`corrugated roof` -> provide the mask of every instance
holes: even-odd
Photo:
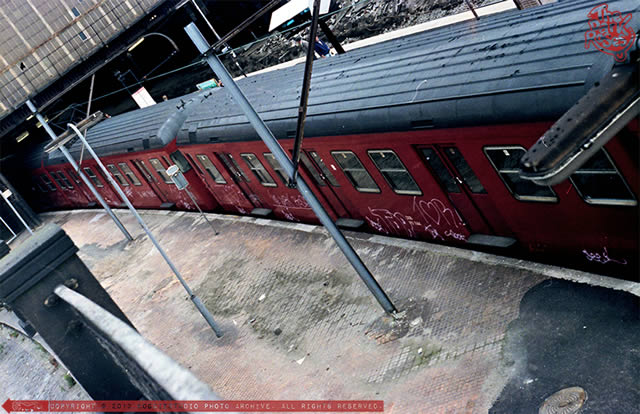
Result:
[[[567,0],[522,11],[515,10],[424,32],[350,51],[346,54],[317,60],[314,64],[305,137],[407,130],[427,125],[435,128],[556,119],[576,102],[590,87],[614,66],[613,57],[584,46],[584,33],[589,30],[587,13],[600,1],[590,0]],[[304,65],[298,65],[239,80],[238,84],[278,138],[284,138],[295,129]],[[179,143],[258,139],[241,110],[223,88],[215,88],[203,103],[196,102],[178,137]],[[151,147],[162,145],[154,137],[161,124],[175,110],[177,99],[114,117],[92,128],[87,136],[100,154],[121,152],[124,147],[142,149],[141,139],[150,138]],[[608,9],[634,13],[630,26],[637,31],[640,27],[640,4],[635,0],[612,0]],[[182,99],[198,98],[198,93]]]

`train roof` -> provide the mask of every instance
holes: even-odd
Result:
[[[561,0],[555,3],[521,11],[514,10],[427,31],[353,50],[346,54],[315,60],[304,137],[327,136],[433,128],[555,120],[565,112],[615,65],[613,57],[585,45],[585,32],[589,30],[587,13],[600,2],[592,0]],[[180,144],[251,140],[259,138],[242,112],[223,87],[174,99],[107,119],[89,130],[87,136],[97,152],[104,155],[162,147],[162,142],[157,136],[158,129],[174,111],[180,100],[193,100],[189,115],[177,137]],[[294,137],[304,66],[298,65],[239,79],[238,84],[277,138]],[[637,32],[640,27],[640,4],[635,0],[611,0],[608,10],[634,14],[629,26]],[[76,142],[71,152],[77,154],[80,147]]]

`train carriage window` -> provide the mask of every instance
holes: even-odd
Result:
[[[460,193],[460,189],[455,180],[455,179],[446,167],[443,162],[434,149],[430,148],[422,148],[421,151],[426,161],[434,174],[448,193]]]
[[[81,181],[79,176],[78,175],[75,171],[71,169],[67,169],[66,171],[67,173],[76,184],[80,184]]]
[[[355,154],[350,151],[332,151],[331,154],[345,174],[349,180],[358,191],[362,192],[379,193],[380,189]]]
[[[197,154],[196,157],[215,182],[221,184],[226,184],[226,181],[215,166],[207,156],[203,154]]]
[[[332,186],[336,187],[340,187],[340,186],[336,179],[317,152],[311,150],[310,154],[313,160],[320,169],[323,175],[329,182]],[[301,154],[301,158],[304,163],[307,158],[304,154]]]
[[[60,178],[64,183],[68,189],[72,189],[74,188],[72,184],[68,179],[65,174],[61,171],[59,171],[57,172]]]
[[[94,184],[97,187],[103,187],[103,185],[99,178],[97,177],[91,168],[87,167],[86,167],[82,169],[84,170],[84,171]]]
[[[390,150],[369,150],[368,153],[375,165],[394,191],[398,194],[413,195],[421,195],[422,193],[415,181],[396,154]]]
[[[67,185],[65,181],[67,181],[57,172],[50,172],[50,174],[58,185],[63,189],[68,189]]]
[[[191,165],[193,165],[198,173],[198,174],[203,175],[204,175],[204,173],[200,167],[200,166],[193,158],[191,154],[187,153],[186,152],[185,156],[189,161]]]
[[[270,187],[276,187],[277,185],[271,176],[262,164],[255,154],[249,153],[244,153],[240,155],[243,159],[249,168],[263,186]]]
[[[486,191],[471,168],[457,148],[453,147],[445,147],[443,150],[447,157],[461,176],[462,180],[473,193],[486,193]]]
[[[504,147],[485,147],[484,152],[499,175],[509,190],[516,199],[524,201],[549,202],[557,202],[557,197],[554,191],[548,186],[540,186],[530,181],[520,178],[519,173],[519,161],[526,151],[523,147],[517,146],[508,146]]]
[[[118,165],[122,171],[127,177],[131,182],[133,185],[137,186],[141,186],[141,182],[140,181],[135,174],[131,169],[126,163],[122,162],[123,163],[118,163]]]
[[[637,205],[636,198],[604,149],[602,149],[596,153],[580,168],[573,173],[570,178],[578,193],[582,197],[584,201],[590,204],[607,205],[618,205],[633,206]]]
[[[282,182],[283,184],[287,185],[288,180],[286,174],[272,153],[263,153],[263,155],[269,164],[276,173]]]
[[[125,186],[129,186],[129,184],[125,179],[120,171],[112,164],[108,164],[107,167],[113,177],[118,181],[120,185]]]
[[[162,178],[164,182],[168,184],[172,184],[173,182],[172,181],[166,172],[166,168],[163,165],[158,159],[154,158],[150,158],[149,161],[158,174]]]
[[[50,191],[57,191],[57,189],[53,183],[46,174],[42,174],[40,177],[42,181]]]

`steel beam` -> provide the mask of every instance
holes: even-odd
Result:
[[[222,81],[226,89],[242,109],[249,121],[276,159],[289,178],[293,179],[294,166],[284,150],[242,92],[217,56],[211,53],[206,53],[211,47],[193,22],[184,28],[200,52],[205,54],[205,59],[216,74]],[[353,248],[332,220],[320,202],[315,196],[301,175],[297,175],[296,180],[297,187],[320,221],[327,229],[348,260],[385,311],[391,314],[396,314],[397,310],[384,291],[367,268]]]

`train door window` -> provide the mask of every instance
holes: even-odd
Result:
[[[186,156],[186,157],[189,161],[195,168],[200,175],[204,175],[204,173],[200,167],[198,163],[195,162],[192,156],[188,153],[184,155]]]
[[[136,186],[140,186],[141,184],[140,180],[139,180],[135,174],[131,169],[126,163],[122,162],[123,163],[118,163],[118,165],[122,171],[131,182],[132,183]]]
[[[264,153],[263,155],[264,157],[271,167],[276,173],[282,182],[283,184],[287,185],[288,180],[286,174],[272,153]]]
[[[92,182],[93,182],[96,187],[103,187],[103,185],[99,178],[97,177],[91,168],[87,167],[83,168],[84,171]]]
[[[107,167],[113,177],[118,181],[120,185],[125,186],[129,186],[129,184],[119,170],[112,164],[108,164]]]
[[[76,184],[80,184],[81,181],[79,176],[78,175],[75,171],[71,169],[67,169],[66,171],[67,173]]]
[[[434,174],[448,193],[460,193],[460,189],[457,184],[455,179],[446,167],[440,157],[433,148],[420,148],[421,151],[427,163]]]
[[[314,180],[319,186],[326,186],[325,180],[318,170],[304,152],[300,152],[300,160],[308,172]]]
[[[161,156],[162,160],[166,163],[167,166],[171,166],[172,164],[166,156]]]
[[[226,181],[220,173],[215,166],[207,156],[203,154],[197,154],[196,157],[215,182],[219,184],[226,184]]]
[[[68,189],[72,189],[74,188],[72,184],[68,179],[65,174],[61,171],[58,171],[58,175],[60,178],[64,183]]]
[[[42,174],[40,177],[42,181],[50,191],[57,191],[57,189],[53,183],[46,174]]]
[[[363,192],[379,193],[380,189],[368,172],[354,153],[350,151],[332,151],[331,153],[334,158],[349,180],[358,191]]]
[[[309,152],[309,153],[316,164],[320,169],[323,175],[329,182],[332,186],[336,187],[340,187],[340,186],[335,177],[326,165],[318,153],[314,151]],[[304,163],[306,156],[302,157]]]
[[[166,172],[166,170],[161,161],[155,158],[150,158],[149,161],[158,174],[163,180],[164,182],[168,184],[172,184],[172,182],[170,178]]]
[[[277,185],[271,176],[262,164],[255,154],[249,153],[244,153],[240,155],[243,159],[249,168],[263,186],[270,187],[276,187]]]
[[[396,154],[390,150],[369,150],[368,154],[380,172],[391,187],[397,194],[414,195],[421,195],[422,193],[415,181]]]
[[[191,167],[184,155],[183,155],[181,151],[178,150],[170,154],[170,156],[171,160],[175,163],[182,172],[185,173],[192,169],[191,168]]]
[[[517,200],[543,202],[557,202],[557,197],[554,191],[548,186],[540,186],[530,181],[520,178],[519,173],[519,161],[526,151],[523,147],[515,146],[507,146],[503,147],[485,147],[484,152],[508,189]]]
[[[146,178],[148,182],[157,182],[157,180],[146,165],[142,160],[136,160],[135,163],[137,165],[141,168],[141,171]]]
[[[223,159],[232,171],[235,171],[236,175],[242,180],[246,182],[250,182],[249,178],[232,155],[230,153],[226,153],[224,158]]]
[[[460,175],[463,181],[473,193],[486,193],[486,191],[473,171],[460,152],[457,147],[444,147],[443,150],[446,156],[453,165]]]
[[[618,205],[633,206],[637,205],[636,198],[604,149],[601,149],[596,153],[580,168],[573,173],[570,178],[578,193],[584,201],[590,204],[607,205]]]

